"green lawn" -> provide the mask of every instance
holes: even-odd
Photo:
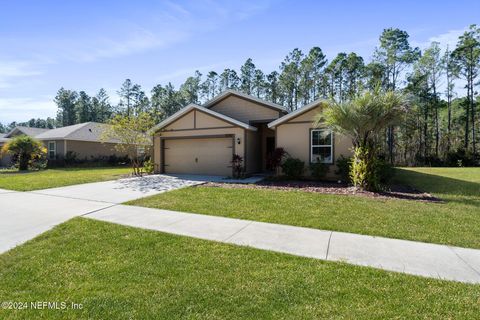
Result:
[[[343,318],[370,319],[385,318],[476,318],[480,313],[480,286],[424,278],[337,263],[305,258],[132,228],[80,218],[76,218],[0,256],[0,301],[52,301],[82,304],[82,310],[0,310],[0,319],[26,318],[45,319],[83,318],[108,319],[282,319]]]
[[[104,168],[72,168],[50,169],[38,171],[22,172],[0,171],[0,188],[19,191],[28,191],[65,186],[86,183],[104,181],[117,179],[131,172],[131,168],[121,167],[108,167]]]
[[[480,248],[480,168],[415,168],[415,169],[398,169],[397,181],[431,192],[446,200],[442,203],[426,203],[406,200],[374,199],[357,196],[331,195],[292,191],[259,190],[247,189],[228,189],[204,187],[192,187],[133,201],[127,204],[213,215],[292,225],[389,237],[453,245],[465,247]]]
[[[403,168],[399,170],[396,179],[399,182],[412,185],[421,190],[426,190],[444,199],[452,201],[457,201],[461,202],[467,200],[475,202],[480,200],[480,168],[475,168]]]

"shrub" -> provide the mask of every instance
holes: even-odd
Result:
[[[378,191],[386,188],[393,177],[394,173],[394,167],[383,158],[384,157],[379,156],[372,158],[369,154],[370,150],[363,148],[357,148],[355,149],[350,171],[350,176],[355,187],[365,190],[374,191]]]
[[[40,153],[35,153],[29,163],[29,165],[30,169],[35,170],[41,170],[46,169],[48,164],[47,153],[45,152],[38,152]]]
[[[151,174],[154,172],[154,163],[151,158],[150,158],[143,162],[143,168],[146,173]]]
[[[335,172],[340,178],[340,180],[347,183],[351,183],[350,172],[351,167],[352,159],[351,157],[345,157],[342,155],[336,160],[336,164],[337,168]]]
[[[299,159],[295,158],[287,158],[281,165],[282,170],[284,173],[288,178],[298,178],[302,176],[303,174],[305,165],[304,162]]]
[[[350,178],[354,186],[361,189],[365,190],[369,190],[373,189],[374,181],[372,178],[373,174],[373,168],[372,161],[369,161],[368,150],[365,148],[357,147],[354,151],[350,169]]]
[[[376,158],[374,166],[375,166],[375,177],[374,175],[375,182],[379,190],[380,189],[384,189],[388,186],[392,179],[395,173],[394,167],[387,161],[384,158],[380,157]]]
[[[76,152],[72,151],[67,151],[67,152],[65,156],[64,161],[66,165],[70,165],[74,164],[78,162],[78,154]]]
[[[109,156],[108,156],[105,161],[107,163],[112,166],[121,165],[125,165],[130,163],[130,159],[128,155],[122,156],[118,156],[114,154]]]
[[[241,178],[243,174],[243,157],[239,156],[238,154],[234,154],[231,162],[233,170],[233,177],[236,178]]]
[[[461,167],[466,166],[473,166],[475,165],[475,161],[474,157],[472,153],[463,149],[459,149],[455,151],[451,151],[447,153],[445,163],[448,166],[456,167],[459,166]]]
[[[416,162],[421,165],[423,166],[436,167],[440,167],[444,165],[444,162],[438,157],[434,155],[428,155],[424,157],[422,156],[416,156]]]
[[[75,152],[72,152],[72,155],[69,155],[70,151],[69,150],[64,158],[62,155],[57,155],[55,159],[50,159],[48,162],[48,168],[69,167],[92,167],[115,166],[123,166],[129,164],[129,160],[128,156],[116,156],[118,155],[102,156],[100,155],[80,158]]]
[[[327,164],[323,163],[311,163],[309,167],[312,177],[318,180],[324,179],[327,173],[328,173],[329,167]]]
[[[273,169],[271,170],[276,170],[281,164],[283,160],[287,155],[287,152],[282,148],[277,148],[268,156],[267,161],[267,167]]]

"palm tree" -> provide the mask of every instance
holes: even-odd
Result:
[[[382,93],[379,89],[372,91],[368,91],[346,102],[339,102],[332,100],[325,102],[326,106],[323,112],[316,117],[315,122],[315,126],[326,125],[336,132],[352,137],[354,155],[351,166],[350,175],[355,186],[361,189],[375,191],[379,188],[378,180],[376,176],[376,163],[378,146],[376,137],[383,133],[387,127],[399,124],[406,109],[407,104],[404,96],[392,91]]]
[[[47,151],[43,144],[39,141],[29,136],[24,135],[20,135],[13,138],[4,145],[1,150],[1,153],[8,153],[16,156],[18,160],[19,171],[28,170],[30,164],[36,160],[41,158],[45,155]]]

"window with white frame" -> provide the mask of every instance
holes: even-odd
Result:
[[[312,130],[311,129],[310,146],[311,150],[310,151],[311,157],[310,161],[313,163],[322,163],[333,164],[333,135],[331,130],[325,129],[316,129]]]
[[[56,155],[56,142],[54,141],[49,141],[48,144],[48,158],[51,159],[55,159]]]

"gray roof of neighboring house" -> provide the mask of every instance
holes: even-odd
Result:
[[[6,139],[6,134],[4,133],[0,133],[0,144],[2,144],[7,141],[11,139],[7,138]]]
[[[52,129],[38,128],[21,126],[17,126],[14,128],[3,137],[11,137],[9,136],[17,131],[19,131],[24,134],[30,136],[35,136],[44,132],[51,130]]]
[[[47,131],[35,136],[38,140],[77,140],[81,141],[102,142],[102,134],[109,125],[93,122],[84,123],[68,126],[54,129]],[[107,142],[118,142],[120,141],[111,139]]]
[[[24,134],[34,137],[39,140],[72,140],[92,142],[102,142],[119,143],[119,139],[109,139],[105,141],[101,138],[106,129],[110,125],[93,122],[87,122],[79,124],[53,129],[45,129],[22,127],[17,127],[12,130],[4,137],[0,137],[0,143],[10,140],[7,138],[9,134],[14,133],[16,129]]]

